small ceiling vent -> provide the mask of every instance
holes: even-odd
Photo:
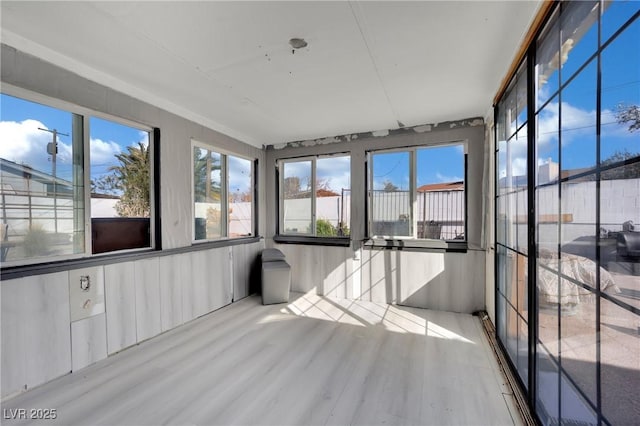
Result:
[[[308,44],[304,39],[300,38],[292,38],[289,40],[289,44],[295,49],[298,49],[306,47]]]

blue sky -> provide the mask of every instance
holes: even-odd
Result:
[[[139,141],[148,146],[149,138],[148,132],[95,117],[91,117],[90,122],[91,170],[92,178],[109,172],[108,168],[115,163],[113,155],[117,152],[126,152],[128,146],[138,146]]]
[[[416,149],[416,157],[417,187],[428,184],[460,181],[464,180],[464,146],[461,144]],[[399,151],[397,152],[389,152],[373,153],[373,186],[376,190],[384,188],[386,181],[390,182],[401,190],[409,190],[409,184],[410,156],[408,151]]]

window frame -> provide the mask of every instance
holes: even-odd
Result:
[[[338,245],[343,245],[351,240],[351,231],[349,235],[341,236],[317,236],[317,160],[336,157],[348,157],[351,165],[351,153],[342,151],[337,153],[308,155],[299,157],[292,157],[276,159],[276,176],[278,203],[277,222],[277,227],[274,239],[278,242],[292,242],[316,244],[331,243],[335,243]],[[307,161],[311,161],[311,223],[312,233],[284,233],[284,165],[290,163],[297,163]],[[349,229],[352,230],[351,215],[349,217]]]
[[[316,218],[316,202],[314,192],[316,185],[315,181],[316,177],[316,167],[315,160],[316,156],[306,156],[304,157],[281,159],[277,161],[278,173],[278,203],[279,207],[278,230],[277,234],[283,236],[316,237],[316,226],[315,222]],[[284,225],[284,168],[286,164],[306,162],[307,161],[311,162],[311,173],[310,177],[311,181],[310,195],[311,205],[310,219],[312,233],[286,233]]]
[[[203,244],[220,241],[232,240],[236,240],[256,237],[256,191],[255,191],[257,179],[256,172],[256,159],[221,149],[210,143],[204,142],[200,140],[191,138],[190,147],[190,167],[191,175],[190,179],[191,185],[191,241],[192,245]],[[221,209],[222,213],[221,224],[221,237],[212,238],[196,239],[195,210],[195,183],[193,154],[195,147],[219,154],[221,157]],[[229,237],[229,202],[228,198],[229,190],[229,176],[228,157],[230,156],[249,161],[251,173],[251,223],[250,228],[252,234],[234,237]]]
[[[150,180],[149,195],[149,218],[150,246],[137,248],[117,250],[94,254],[90,252],[91,256],[99,256],[120,253],[124,254],[146,250],[155,250],[156,246],[157,236],[155,231],[156,227],[156,193],[155,188],[156,166],[156,146],[154,138],[154,130],[152,127],[119,117],[111,116],[107,114],[97,112],[93,112],[84,116],[83,125],[83,130],[86,143],[85,150],[88,148],[89,155],[84,156],[85,167],[84,170],[89,170],[88,177],[88,181],[89,185],[85,185],[85,199],[91,200],[90,157],[91,142],[90,133],[91,135],[90,122],[92,117],[140,130],[148,133],[149,167],[149,176]],[[89,223],[91,223],[91,202],[89,202],[89,209],[85,209],[85,215],[87,215]],[[89,227],[88,243],[90,248],[92,245],[92,236],[91,227]],[[85,233],[87,228],[85,224]]]
[[[155,128],[149,125],[102,112],[73,103],[16,86],[3,82],[0,90],[0,94],[10,96],[27,102],[36,103],[82,117],[82,135],[83,157],[82,162],[83,170],[84,242],[83,252],[74,254],[54,255],[6,261],[2,263],[1,270],[6,270],[15,268],[32,267],[53,262],[86,260],[108,256],[133,254],[158,250],[157,246],[159,239],[156,228],[159,212],[156,202],[156,174],[156,153]],[[90,163],[91,159],[90,122],[91,117],[109,121],[149,133],[150,214],[149,218],[150,246],[146,247],[116,250],[96,254],[92,253],[91,194],[91,174]]]
[[[366,234],[369,241],[368,245],[388,247],[390,241],[409,242],[411,246],[431,248],[466,248],[468,241],[468,184],[467,173],[468,163],[467,159],[468,153],[468,140],[463,140],[419,145],[415,145],[385,149],[366,150],[367,167],[366,194],[367,200]],[[436,148],[449,146],[463,146],[463,171],[464,177],[463,188],[464,209],[463,213],[464,227],[464,239],[439,239],[417,238],[418,228],[418,212],[417,157],[417,152],[422,149]],[[387,235],[377,235],[372,232],[373,197],[370,195],[373,190],[373,158],[376,154],[399,153],[407,152],[409,156],[409,199],[411,222],[411,236]]]
[[[604,177],[606,172],[639,163],[638,154],[606,164],[602,149],[607,142],[604,111],[617,102],[619,98],[607,105],[607,69],[619,67],[626,60],[608,57],[609,48],[630,34],[632,26],[640,24],[640,10],[621,14],[622,19],[608,24],[613,26],[605,32],[608,16],[606,8],[616,5],[612,2],[594,2],[591,9],[575,29],[585,24],[598,35],[593,50],[589,50],[563,71],[564,61],[557,65],[557,85],[541,103],[540,94],[544,88],[539,79],[540,56],[552,31],[558,34],[553,43],[558,52],[562,50],[564,25],[576,18],[574,2],[548,2],[539,13],[540,21],[529,30],[530,35],[521,48],[523,55],[515,60],[494,100],[493,115],[496,125],[492,132],[496,144],[491,148],[494,162],[492,208],[494,213],[492,237],[495,249],[493,285],[497,341],[523,400],[531,409],[532,416],[541,424],[561,422],[590,417],[599,424],[614,424],[617,420],[610,415],[621,406],[633,405],[633,399],[617,404],[615,410],[606,396],[613,384],[605,380],[609,356],[600,355],[611,351],[612,341],[601,333],[606,323],[620,319],[619,327],[623,327],[623,314],[637,320],[640,311],[633,303],[605,290],[602,284],[604,271],[633,273],[633,261],[625,256],[609,258],[607,252],[612,234],[624,229],[622,220],[602,220],[618,208],[607,202],[605,182],[613,179]],[[523,68],[528,77],[527,122],[523,125],[527,130],[527,215],[526,230],[528,237],[526,254],[509,239],[505,224],[500,224],[501,203],[499,162],[501,151],[500,142],[508,143],[520,130],[508,135],[500,131],[500,121],[507,98]],[[562,159],[572,157],[563,153],[563,130],[563,115],[570,115],[570,107],[594,112],[595,119],[583,128],[588,129],[587,137],[595,137],[593,148],[586,148],[595,159],[592,164],[565,166]],[[567,282],[584,292],[581,297],[589,297],[590,313],[565,313],[561,310],[568,303],[560,302],[554,306],[543,304],[539,282],[541,272],[551,274],[555,283]],[[559,349],[567,339],[564,326],[572,321],[588,321],[589,327],[579,332],[579,343],[591,352],[581,362],[588,366],[584,373],[563,364],[562,359],[567,356]],[[594,261],[596,273],[591,282],[562,269],[563,254],[573,254],[567,244],[587,236],[576,255]],[[522,293],[528,300],[522,313],[519,301],[511,302],[508,287],[519,287],[516,277],[507,278],[508,265],[501,262],[500,251],[515,258],[523,257],[528,260],[524,269],[527,274]],[[539,151],[545,136],[551,133],[557,140],[553,147],[557,169],[553,178],[540,179]],[[527,325],[524,340],[528,361],[522,364],[508,349],[509,314],[511,310],[518,321],[515,341],[520,345],[520,319]],[[595,106],[587,101],[575,102],[571,95],[574,82],[580,80],[592,65],[597,70],[579,92],[592,94]],[[567,395],[555,395],[547,401],[541,400],[542,371],[548,374],[546,381],[567,387]],[[546,108],[553,103],[560,105],[552,129],[542,129],[539,125]],[[573,220],[564,220],[563,214],[587,211],[576,224],[586,228],[566,240],[565,230],[574,226]],[[593,181],[593,187],[574,199],[566,195],[571,184],[585,185]],[[564,399],[573,400],[582,408],[565,414]],[[544,247],[558,260],[550,267],[544,260],[548,253],[540,254]],[[614,265],[619,262],[627,262],[626,270]],[[622,362],[618,368],[636,372]],[[541,227],[546,225],[553,229],[545,235]],[[616,308],[619,314],[605,313],[608,309]],[[516,193],[515,189],[508,189],[505,194]],[[583,377],[591,377],[588,387]],[[554,218],[544,219],[551,211]],[[581,47],[579,38],[573,45]],[[629,199],[636,195],[630,190]]]

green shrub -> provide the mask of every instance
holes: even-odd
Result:
[[[29,257],[41,256],[47,253],[50,237],[40,224],[34,224],[24,237],[24,242],[23,240],[25,254]]]
[[[341,224],[338,228],[338,230],[337,231],[339,236],[349,236],[350,234],[350,230],[347,224]]]
[[[316,222],[316,236],[326,236],[330,237],[337,236],[337,230],[328,220],[322,219],[318,219]]]

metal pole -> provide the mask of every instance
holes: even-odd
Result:
[[[426,209],[427,193],[426,191],[421,193],[423,200],[423,211],[422,230],[422,238],[426,238]]]
[[[211,154],[208,150],[207,152],[206,163],[206,169],[205,174],[206,172],[205,189],[205,198],[203,201],[206,203],[213,201],[210,197],[211,187],[211,175],[212,167]]]
[[[57,196],[57,184],[56,169],[57,149],[58,151],[57,143],[57,139],[58,135],[69,136],[68,134],[60,133],[55,129],[51,130],[42,128],[38,128],[39,130],[48,132],[53,134],[53,139],[50,147],[47,145],[47,151],[52,157],[52,174],[53,186],[54,208],[54,225],[55,233],[59,232],[58,231]]]
[[[57,201],[57,183],[56,172],[57,172],[56,168],[57,146],[57,131],[55,128],[53,131],[52,170],[53,182],[54,206],[54,230],[57,235],[58,229]]]
[[[344,232],[344,195],[345,189],[341,187],[340,213],[340,218],[338,226],[339,226],[339,235],[343,236]]]
[[[32,194],[30,186],[30,179],[31,178],[27,179],[27,192],[28,196],[29,214],[29,230],[31,230],[33,225],[32,220],[33,215],[32,212]]]

